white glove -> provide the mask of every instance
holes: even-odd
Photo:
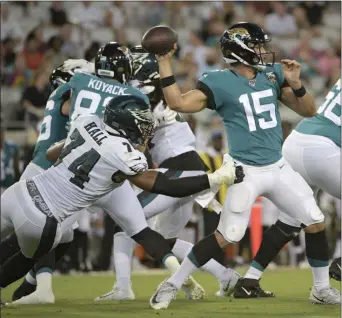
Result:
[[[95,73],[95,67],[94,63],[89,62],[83,59],[68,59],[62,64],[61,69],[63,71],[67,72],[72,71],[76,68],[80,69],[86,72],[93,73]]]
[[[161,127],[165,126],[170,125],[176,122],[177,112],[173,111],[169,107],[164,105],[162,100],[154,109],[153,112],[154,120],[155,118],[156,127]]]
[[[235,165],[232,159],[231,159],[224,162],[223,163],[221,167],[213,173],[212,174],[208,174],[208,176],[210,187],[214,187],[212,186],[217,185],[225,184],[230,185],[234,183],[236,177],[235,172]]]

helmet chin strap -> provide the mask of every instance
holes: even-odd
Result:
[[[231,59],[223,57],[224,62],[230,64],[238,63],[239,62],[247,66],[253,67],[254,68],[260,71],[265,69],[266,67],[266,65],[259,64],[255,65],[252,65],[247,62],[240,57],[234,53],[232,53],[230,54],[236,58],[236,60]]]

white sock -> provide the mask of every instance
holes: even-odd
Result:
[[[133,252],[135,245],[135,241],[129,237],[125,232],[119,232],[114,235],[113,253],[114,257],[114,263],[116,275],[116,283],[121,286],[125,287],[129,287],[131,280],[131,263]]]
[[[169,271],[172,274],[176,273],[180,268],[180,265],[177,259],[173,254],[168,254],[170,255],[165,256],[163,260],[163,263],[165,266]]]
[[[322,289],[330,286],[329,279],[329,266],[326,266],[322,267],[311,267],[313,275],[314,285],[314,286],[318,291]]]
[[[34,272],[33,274],[32,270],[31,270],[27,273],[25,278],[28,283],[33,285],[37,285],[37,281],[35,276],[33,276]]]
[[[188,257],[186,257],[180,266],[179,270],[172,275],[168,280],[168,282],[174,284],[179,290],[183,284],[189,277],[192,273],[198,270],[198,268],[190,261]]]
[[[201,267],[204,270],[211,274],[215,277],[220,280],[227,276],[222,276],[226,273],[226,268],[215,260],[214,259],[210,259],[205,265]],[[184,260],[190,252],[192,248],[194,245],[193,244],[183,240],[177,239],[175,244],[172,250],[176,257],[182,260]]]
[[[37,287],[37,292],[44,292],[44,293],[48,292],[52,292],[52,276],[51,272],[45,272],[47,271],[41,272],[38,271],[37,275],[36,273]]]
[[[259,280],[262,276],[263,274],[263,270],[261,266],[257,263],[254,261],[253,261],[244,277],[245,278],[251,279],[255,279]]]

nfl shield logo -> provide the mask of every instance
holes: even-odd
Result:
[[[251,87],[255,87],[255,83],[256,85],[255,80],[251,80],[250,79],[249,84]]]

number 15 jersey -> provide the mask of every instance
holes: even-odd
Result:
[[[282,146],[282,129],[279,111],[278,99],[281,93],[281,88],[284,82],[284,78],[280,64],[276,64],[272,67],[267,67],[262,71],[257,73],[254,79],[250,80],[236,72],[232,70],[213,71],[204,74],[199,80],[197,87],[200,90],[208,97],[208,107],[217,111],[223,120],[227,136],[229,147],[229,153],[234,159],[248,165],[257,166],[269,165],[279,160],[282,156],[281,150]]]
[[[117,136],[109,135],[103,128],[103,124],[100,118],[94,115],[78,116],[72,124],[64,147],[57,162],[50,168],[46,171],[32,178],[50,210],[57,220],[61,221],[76,212],[88,207],[97,200],[122,184],[126,175],[134,175],[147,169],[148,165],[144,154],[134,149],[127,139]]]

